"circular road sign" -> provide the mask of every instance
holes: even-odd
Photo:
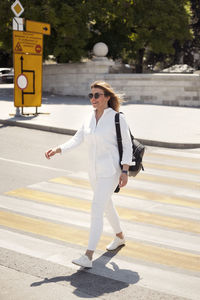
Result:
[[[28,83],[27,77],[23,74],[20,74],[17,78],[17,86],[21,89],[23,90],[24,89],[27,87]]]
[[[40,53],[42,51],[42,47],[40,45],[36,45],[35,47],[35,51],[38,53]]]

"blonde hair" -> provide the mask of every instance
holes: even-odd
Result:
[[[110,98],[108,102],[108,106],[112,108],[114,110],[118,112],[119,112],[119,109],[120,105],[123,101],[122,95],[120,95],[116,93],[115,92],[109,84],[104,81],[96,81],[91,84],[91,89],[94,88],[99,88],[103,90],[105,95],[106,96],[110,96]]]

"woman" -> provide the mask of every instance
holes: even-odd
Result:
[[[121,188],[127,184],[128,180],[128,173],[129,167],[132,163],[132,145],[128,126],[123,115],[120,114],[120,123],[123,148],[123,155],[121,163],[122,171],[119,164],[119,155],[116,136],[115,121],[115,115],[119,110],[121,99],[114,91],[109,84],[103,81],[96,81],[91,86],[91,92],[89,96],[92,105],[94,109],[82,126],[72,138],[67,142],[53,149],[48,150],[45,154],[47,159],[56,154],[71,150],[79,145],[84,141],[88,144],[89,164],[89,177],[94,194],[91,211],[91,221],[88,247],[84,255],[79,258],[72,261],[73,263],[83,267],[92,268],[92,258],[103,230],[103,214],[105,212],[116,236],[112,242],[107,246],[106,250],[115,250],[120,246],[125,244],[124,236],[120,225],[119,218],[112,201],[111,197],[117,186]]]

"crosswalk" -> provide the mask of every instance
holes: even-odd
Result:
[[[200,150],[175,150],[156,148],[148,148],[144,160],[145,172],[141,172],[136,178],[130,178],[128,186],[113,196],[127,240],[126,246],[121,249],[117,255],[106,261],[105,248],[112,238],[112,231],[106,219],[104,225],[104,231],[98,246],[93,268],[87,272],[118,280],[129,284],[133,283],[133,272],[137,272],[140,279],[135,285],[186,299],[200,299]],[[69,172],[67,176],[53,178],[48,181],[41,182],[6,192],[5,194],[0,196],[0,247],[61,264],[70,268],[77,268],[70,262],[77,255],[82,254],[87,245],[89,231],[90,213],[92,194],[86,173],[73,173]],[[117,269],[112,269],[113,265],[117,265]]]

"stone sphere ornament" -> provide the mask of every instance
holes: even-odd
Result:
[[[105,57],[107,55],[108,51],[108,46],[106,44],[102,42],[99,42],[95,44],[93,48],[93,52],[95,56],[100,57]]]

